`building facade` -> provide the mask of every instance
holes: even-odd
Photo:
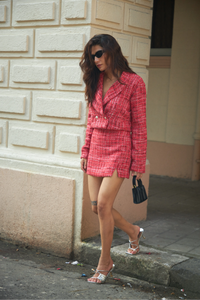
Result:
[[[79,63],[85,44],[94,34],[105,33],[113,35],[121,46],[123,53],[128,60],[132,69],[143,78],[148,89],[148,72],[152,15],[153,0],[24,0],[0,0],[0,232],[2,237],[45,249],[67,256],[74,252],[78,251],[81,240],[98,233],[98,222],[97,217],[92,215],[87,188],[87,178],[80,169],[80,151],[84,141],[87,116],[87,106],[84,97],[84,86]],[[115,205],[131,222],[146,218],[146,204],[142,204],[140,208],[133,206],[131,196],[131,181],[125,180]],[[144,178],[145,184],[148,190],[149,164],[147,160],[146,174]],[[120,201],[120,197],[130,199],[126,206]]]
[[[162,175],[195,180],[200,180],[200,1],[196,0],[174,0],[173,30],[171,54],[163,56],[161,51],[160,56],[156,55],[150,57],[149,74],[148,96],[147,107],[148,149],[147,155],[151,165],[151,174]]]

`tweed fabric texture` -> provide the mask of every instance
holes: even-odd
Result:
[[[89,106],[87,126],[86,133],[85,144],[82,148],[81,158],[88,158],[87,174],[103,177],[106,176],[111,176],[116,168],[119,177],[129,178],[130,171],[136,171],[141,173],[145,173],[147,140],[146,119],[146,92],[145,85],[141,77],[133,73],[123,72],[120,78],[120,82],[116,81],[109,89],[102,100],[104,71],[100,75],[96,93],[92,105]]]

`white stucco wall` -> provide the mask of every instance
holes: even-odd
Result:
[[[113,35],[121,45],[124,54],[135,71],[142,76],[147,86],[148,80],[148,72],[146,68],[149,62],[152,8],[153,0],[133,0],[129,1],[119,0],[62,0],[33,0],[0,0],[0,169],[19,170],[19,172],[34,173],[55,178],[67,178],[75,182],[75,193],[70,193],[70,199],[66,194],[66,206],[68,201],[74,201],[74,217],[69,221],[73,228],[73,242],[74,248],[80,242],[82,213],[83,181],[83,175],[80,169],[80,151],[84,142],[87,113],[86,103],[84,99],[84,85],[79,65],[80,58],[85,45],[94,34],[101,33],[108,33]],[[4,227],[4,223],[0,219],[0,229],[4,236],[8,234]],[[0,211],[1,203],[6,199],[0,198]]]

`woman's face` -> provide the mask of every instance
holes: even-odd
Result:
[[[97,54],[98,55],[96,56],[94,56],[94,62],[96,66],[100,71],[105,71],[109,66],[107,62],[106,64],[106,53],[102,53],[98,51],[102,51],[104,49],[99,45],[95,45],[91,47],[91,55],[93,55]],[[102,56],[98,58],[99,55],[102,54]]]

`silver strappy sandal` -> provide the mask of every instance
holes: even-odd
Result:
[[[144,237],[142,238],[146,238],[143,236],[144,230],[143,228],[140,228],[140,233],[139,231],[138,238],[136,240],[132,241],[129,240],[129,248],[127,249],[131,249],[131,250],[135,252],[133,253],[131,253],[127,251],[125,252],[130,255],[134,255],[138,253],[140,249],[139,246],[139,241],[142,236]],[[137,242],[138,242],[138,245],[134,243]],[[133,249],[132,246],[135,246]]]
[[[99,284],[105,283],[106,280],[109,275],[113,276],[112,275],[112,271],[114,270],[115,266],[114,264],[113,264],[111,269],[109,271],[101,270],[97,270],[96,269],[95,274],[97,273],[99,274],[98,277],[90,277],[92,278],[100,280],[100,283],[99,282],[89,281],[87,282],[91,283],[95,283]],[[107,273],[109,274],[105,275],[100,272],[109,272]]]

